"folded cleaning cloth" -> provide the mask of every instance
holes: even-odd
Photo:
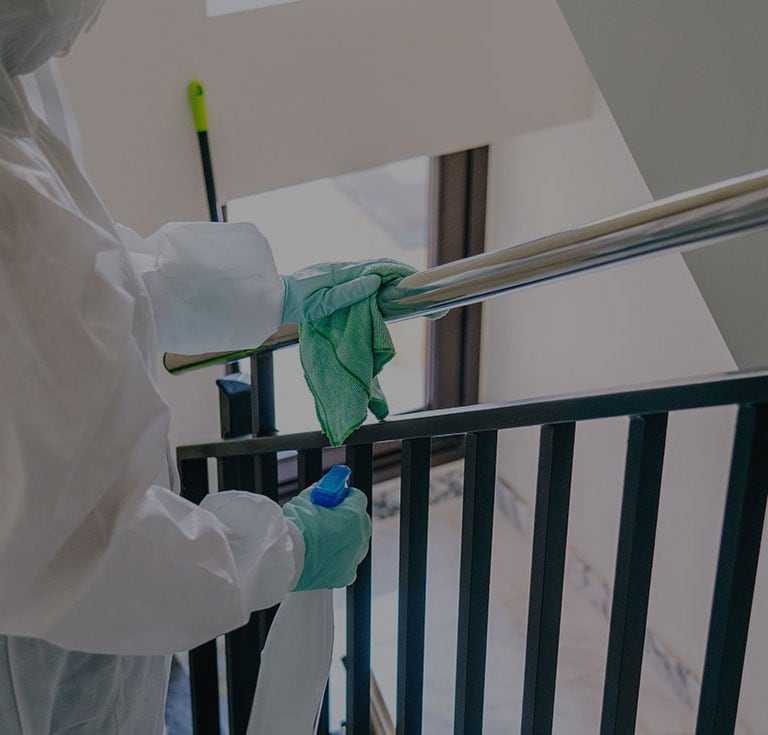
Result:
[[[395,356],[395,349],[379,305],[378,296],[383,287],[392,286],[414,271],[398,263],[373,262],[361,272],[361,277],[373,275],[380,277],[379,290],[363,300],[337,311],[325,318],[305,322],[299,326],[299,345],[301,362],[307,384],[314,398],[316,413],[322,429],[333,445],[338,446],[365,421],[369,409],[380,420],[388,416],[389,408],[377,377],[384,367]]]

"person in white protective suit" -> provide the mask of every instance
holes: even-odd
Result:
[[[349,584],[368,545],[371,524],[359,492],[335,510],[346,514],[345,522],[306,510],[296,523],[275,503],[259,495],[235,492],[211,494],[198,508],[169,490],[168,409],[157,391],[152,374],[160,351],[188,353],[231,350],[259,344],[280,325],[290,293],[290,316],[301,318],[301,296],[325,282],[331,287],[323,306],[329,311],[372,293],[354,266],[312,268],[305,289],[301,275],[282,279],[276,272],[269,246],[256,228],[246,224],[171,224],[146,241],[114,223],[63,142],[32,111],[17,79],[68,48],[98,13],[103,0],[0,0],[0,389],[2,393],[0,448],[0,732],[4,735],[161,734],[170,653],[188,649],[245,623],[251,612],[278,603],[304,579],[323,577],[325,587]],[[309,528],[322,544],[304,543]]]

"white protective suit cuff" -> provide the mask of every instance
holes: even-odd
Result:
[[[235,350],[258,346],[280,326],[282,320],[284,285],[277,272],[268,241],[254,225],[246,223],[177,223],[166,225],[142,245],[134,243],[132,249],[151,254],[151,263],[145,258],[133,258],[149,293],[156,322],[159,344],[163,351],[186,353]]]
[[[305,548],[301,533],[285,518],[279,505],[264,496],[248,492],[225,491],[210,494],[203,499],[200,507],[212,513],[224,525],[238,575],[246,614],[261,609],[265,609],[282,602],[286,594],[293,590],[303,568]]]

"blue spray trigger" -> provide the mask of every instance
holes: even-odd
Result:
[[[337,507],[349,494],[349,482],[351,475],[351,470],[347,465],[337,464],[332,467],[312,488],[310,493],[312,502],[316,505],[328,508]]]

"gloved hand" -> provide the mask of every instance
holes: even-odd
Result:
[[[304,569],[294,591],[300,591],[346,587],[355,580],[357,567],[367,553],[371,536],[371,520],[366,510],[367,500],[362,492],[352,488],[347,498],[336,507],[328,508],[316,505],[311,500],[310,489],[305,490],[286,504],[283,509],[284,516],[296,526],[302,534],[305,545]]]
[[[284,285],[284,296],[282,320],[283,324],[313,322],[326,317],[338,310],[359,302],[376,293],[382,282],[381,277],[371,272],[378,265],[389,274],[401,272],[402,279],[416,271],[412,267],[392,259],[380,259],[357,262],[323,263],[314,265],[282,278]]]

